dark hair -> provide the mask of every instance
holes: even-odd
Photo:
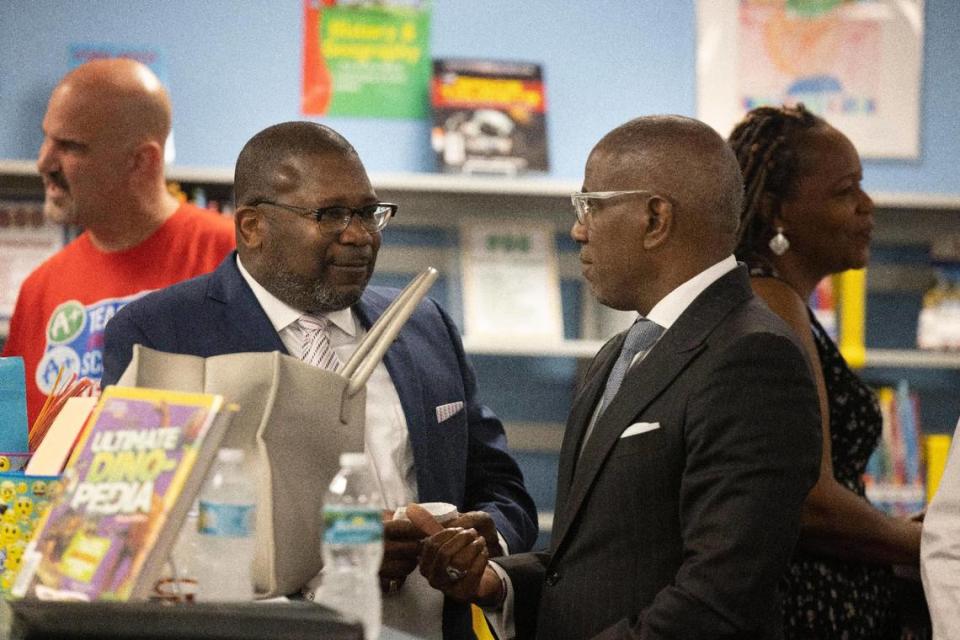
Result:
[[[800,103],[796,107],[784,106],[777,107],[765,106],[752,109],[735,127],[728,140],[739,162],[745,185],[745,195],[740,220],[736,253],[738,259],[746,260],[763,253],[763,244],[770,233],[769,222],[761,213],[764,196],[772,196],[778,203],[790,196],[798,183],[800,168],[800,149],[804,135],[813,128],[827,124],[823,119],[810,112]]]
[[[253,136],[241,150],[236,163],[234,181],[235,201],[237,206],[249,205],[259,200],[274,198],[275,174],[286,161],[295,156],[335,154],[360,163],[358,154],[349,142],[333,129],[318,123],[306,121],[290,121],[270,126]]]

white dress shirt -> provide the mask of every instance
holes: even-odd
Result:
[[[364,448],[377,474],[385,507],[390,510],[417,500],[416,472],[403,409],[395,387],[384,364],[380,362],[367,382],[366,417],[364,436]],[[392,628],[423,638],[442,638],[442,594],[430,586],[415,568],[399,592],[383,595],[383,623]],[[274,296],[252,277],[237,257],[237,266],[290,354],[299,357],[303,332],[296,320],[304,313],[291,307]],[[347,362],[366,332],[350,308],[323,314],[329,321],[328,331],[333,349],[342,363]],[[308,592],[314,590],[320,583],[320,575],[307,585]],[[320,492],[326,487],[317,487]]]

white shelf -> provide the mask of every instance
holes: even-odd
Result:
[[[19,176],[37,176],[36,161],[32,160],[0,160],[0,174]]]
[[[464,337],[463,342],[467,353],[478,355],[524,356],[535,357],[563,357],[592,358],[604,344],[604,340],[565,340],[561,342],[517,342],[480,340]],[[950,353],[915,350],[867,350],[866,367],[875,368],[954,369],[960,370],[960,353]]]
[[[565,357],[592,358],[603,345],[605,341],[595,340],[565,340],[561,342],[514,342],[502,341],[494,342],[478,340],[465,336],[463,340],[465,349],[469,354],[478,355],[523,356],[540,357]]]
[[[875,192],[869,194],[878,207],[893,208],[910,208],[940,210],[951,210],[960,209],[960,194],[942,194],[899,192]]]
[[[571,192],[580,190],[582,184],[575,180],[564,180],[547,177],[526,177],[520,178],[459,175],[428,173],[371,173],[370,177],[375,187],[386,190],[443,193],[466,195],[523,196],[566,198]],[[960,209],[960,193],[946,194],[902,192],[875,192],[871,195],[877,206],[891,208],[945,209]],[[233,167],[172,166],[167,168],[167,177],[172,180],[216,184],[230,184],[233,179]],[[0,160],[0,175],[37,176],[36,165],[34,160]]]
[[[868,499],[872,502],[922,502],[925,498],[925,491],[923,487],[894,485],[888,484],[877,484],[866,487],[866,494]]]
[[[484,194],[509,196],[566,197],[572,192],[581,190],[580,182],[538,177],[510,178],[506,177],[453,175],[433,173],[373,173],[369,175],[375,187],[388,190],[461,194]],[[170,180],[198,183],[231,184],[234,177],[234,168],[218,167],[173,166],[166,169],[166,177]],[[0,175],[37,176],[36,162],[32,160],[0,160]]]
[[[901,368],[944,369],[960,369],[960,353],[943,352],[919,350],[878,350],[867,350],[866,359],[866,366],[874,368],[882,367]]]

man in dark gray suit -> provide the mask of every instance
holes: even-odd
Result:
[[[806,360],[792,332],[752,294],[747,272],[733,257],[743,184],[736,159],[719,135],[701,122],[673,115],[634,119],[606,135],[589,154],[582,191],[572,196],[577,216],[571,235],[579,244],[584,277],[602,304],[640,314],[633,328],[611,339],[595,357],[574,400],[560,456],[555,523],[549,552],[524,554],[489,562],[473,531],[443,531],[428,538],[421,555],[421,573],[450,596],[502,611],[501,635],[525,638],[748,638],[752,640],[782,637],[777,585],[798,537],[801,503],[817,478],[821,448],[817,398]]]

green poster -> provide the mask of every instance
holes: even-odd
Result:
[[[332,86],[328,115],[405,118],[425,118],[428,114],[427,98],[431,67],[428,45],[430,14],[429,4],[421,8],[398,7],[331,6],[322,8],[319,33],[321,61],[327,68]]]

